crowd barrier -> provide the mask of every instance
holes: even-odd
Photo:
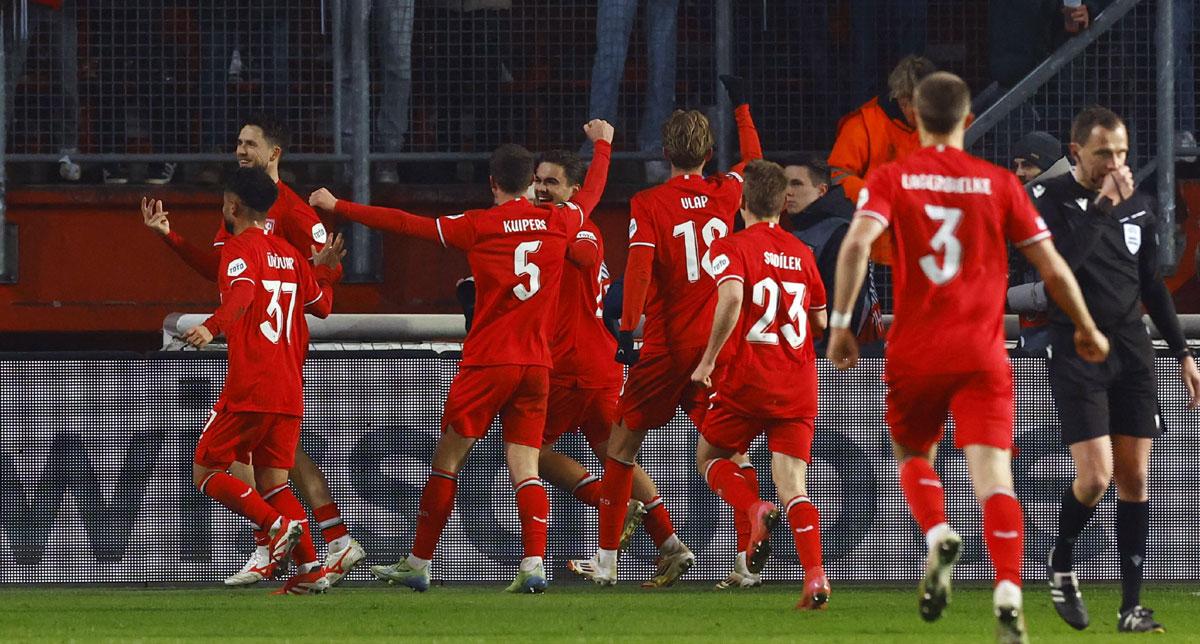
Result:
[[[86,354],[0,357],[0,578],[1,583],[215,582],[238,569],[253,546],[247,524],[196,491],[191,484],[191,458],[198,434],[220,390],[226,362],[221,353],[165,353],[149,356]],[[370,563],[395,561],[410,548],[420,492],[438,433],[443,400],[459,363],[451,354],[408,352],[315,353],[307,363],[303,446],[325,472],[352,535],[367,549]],[[821,397],[809,491],[821,513],[826,570],[833,581],[913,582],[922,570],[923,539],[902,502],[883,418],[882,359],[864,359],[857,369],[841,374],[820,361]],[[1150,468],[1151,548],[1145,568],[1147,579],[1200,580],[1195,520],[1200,473],[1196,466],[1198,414],[1185,411],[1186,396],[1174,360],[1161,356],[1156,364],[1165,434],[1155,445]],[[460,478],[456,505],[432,568],[434,579],[456,582],[508,582],[521,555],[518,519],[496,431],[478,444]],[[1027,512],[1025,574],[1040,579],[1062,492],[1072,479],[1072,464],[1060,441],[1043,360],[1016,358],[1016,491]],[[735,539],[730,512],[693,469],[695,431],[681,414],[665,428],[651,433],[639,459],[658,484],[682,539],[698,554],[689,580],[723,579],[734,559]],[[962,456],[946,440],[936,463],[944,478],[949,516],[966,541],[958,575],[963,579],[990,579],[978,513]],[[562,491],[552,490],[548,569],[561,577],[566,559],[586,556],[595,549],[596,513]],[[1119,574],[1113,529],[1114,499],[1110,491],[1076,549],[1081,577],[1114,580]],[[763,573],[768,580],[798,580],[801,575],[786,524],[775,533],[775,555]],[[647,536],[639,534],[621,565],[621,579],[640,580],[652,574],[655,551]],[[564,448],[598,473],[582,439],[564,438]],[[769,495],[768,453],[757,443],[751,454]],[[350,578],[369,579],[365,566]]]

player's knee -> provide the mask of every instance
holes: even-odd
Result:
[[[1112,469],[1103,467],[1096,467],[1078,471],[1074,485],[1074,491],[1078,500],[1086,505],[1094,505],[1103,495],[1107,489],[1112,479]]]
[[[1118,491],[1118,495],[1122,500],[1133,501],[1142,501],[1146,499],[1148,495],[1148,472],[1142,468],[1131,472],[1118,472],[1114,478]]]

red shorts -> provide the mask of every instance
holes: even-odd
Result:
[[[710,445],[744,454],[758,435],[766,434],[769,451],[810,462],[815,427],[813,418],[757,418],[740,415],[717,403],[707,412],[699,432]]]
[[[236,461],[263,467],[292,469],[300,435],[301,417],[269,413],[218,411],[214,409],[202,432],[195,451],[194,462],[210,469],[224,470]]]
[[[504,441],[540,449],[546,416],[549,375],[549,368],[540,366],[502,365],[497,366],[461,367],[450,388],[445,407],[442,423],[443,432],[451,427],[461,436],[478,439],[484,437],[492,421],[497,415],[501,417]]]
[[[587,389],[551,384],[549,395],[545,429],[542,437],[543,445],[552,445],[564,434],[580,429],[588,443],[594,449],[608,440],[612,425],[616,422],[618,402],[620,394],[619,388],[601,389]]]
[[[943,434],[947,413],[951,414],[955,422],[955,446],[980,445],[1009,449],[1013,446],[1014,399],[1011,366],[1001,369],[961,374],[885,376],[888,385],[886,415],[893,440],[899,445],[912,451],[926,452],[938,442]]]
[[[704,415],[708,407],[708,392],[702,388],[694,386],[690,379],[704,352],[703,346],[669,352],[642,354],[638,362],[631,367],[620,398],[619,417],[630,431],[644,431],[664,426],[674,417],[677,407],[682,406],[698,427],[702,424]],[[714,382],[718,380],[718,374],[713,374]]]

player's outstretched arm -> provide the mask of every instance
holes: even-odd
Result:
[[[872,244],[887,230],[882,223],[873,217],[856,216],[849,228],[838,255],[833,310],[829,320],[831,330],[827,356],[836,368],[843,370],[855,366],[859,353],[857,341],[850,329],[853,305],[857,298],[868,269],[868,260]]]
[[[1044,282],[1047,293],[1069,317],[1075,325],[1075,342],[1077,353],[1086,360],[1093,363],[1103,361],[1108,354],[1109,346],[1107,339],[1098,329],[1087,307],[1071,268],[1058,252],[1050,239],[1044,239],[1019,249],[1038,271]]]
[[[744,283],[737,279],[727,279],[718,286],[718,299],[712,328],[706,350],[691,377],[692,382],[708,387],[712,387],[711,375],[721,350],[732,334],[739,318],[743,299]]]
[[[436,241],[440,240],[435,219],[414,214],[398,209],[364,205],[336,198],[327,188],[320,188],[310,194],[309,203],[312,207],[339,214],[353,221],[378,229],[406,236]]]
[[[585,217],[589,217],[599,202],[605,188],[611,160],[612,142],[615,132],[612,125],[601,119],[593,119],[583,126],[584,132],[594,145],[594,154],[582,187],[570,200],[582,209]]]
[[[167,245],[171,248],[194,270],[208,280],[216,282],[220,263],[220,252],[213,248],[199,248],[171,229],[168,217],[169,213],[161,200],[142,198],[141,207],[144,224],[159,234]]]
[[[222,303],[218,308],[205,322],[190,329],[181,337],[189,345],[199,348],[205,346],[232,324],[242,317],[253,302],[255,289],[253,283],[249,281],[236,281],[222,295]]]

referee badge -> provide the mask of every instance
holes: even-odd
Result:
[[[1137,254],[1141,244],[1141,228],[1138,224],[1125,223],[1123,227],[1125,244],[1131,254]]]

